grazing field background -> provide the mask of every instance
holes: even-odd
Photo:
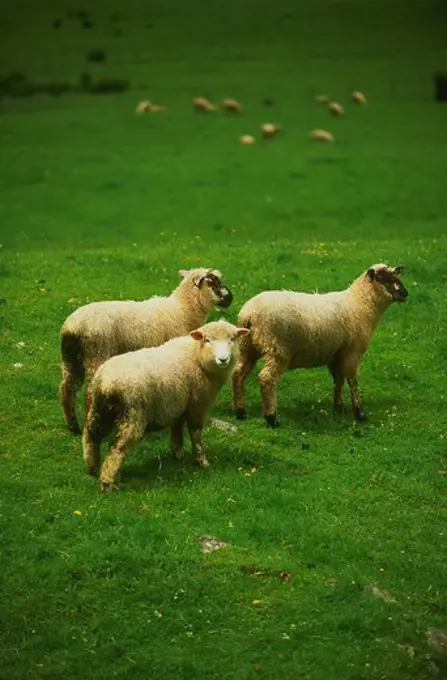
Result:
[[[445,475],[446,467],[447,103],[434,102],[432,74],[447,67],[447,4],[432,0],[192,1],[155,0],[85,4],[84,27],[67,2],[3,2],[0,26],[0,77],[15,71],[33,82],[78,82],[83,72],[95,79],[128,79],[131,89],[119,95],[69,93],[59,96],[0,97],[0,371],[2,406],[0,414],[1,524],[0,676],[2,680],[195,678],[353,680],[447,677],[446,658],[432,628],[446,628],[447,606]],[[342,289],[371,264],[406,264],[407,303],[388,310],[363,361],[360,376],[369,421],[357,427],[348,408],[342,417],[331,416],[332,383],[326,370],[288,372],[279,387],[280,430],[269,431],[262,421],[256,375],[248,384],[248,422],[240,424],[232,418],[230,386],[225,387],[210,415],[238,426],[235,432],[208,426],[205,439],[211,470],[196,469],[189,453],[182,464],[171,461],[167,432],[148,437],[126,462],[120,493],[104,497],[83,468],[80,439],[65,432],[59,398],[59,326],[73,309],[91,300],[141,298],[172,291],[181,268],[205,266],[220,268],[236,299],[224,315],[233,322],[243,301],[265,288],[310,290]],[[191,103],[194,96],[238,98],[245,107],[242,116],[194,114]],[[314,99],[324,93],[345,106],[345,116],[335,120]],[[135,106],[143,98],[167,106],[166,112],[136,117]],[[214,553],[202,553],[197,536],[214,535],[228,545]],[[316,144],[307,137],[312,128],[326,128],[335,135],[335,144]],[[259,127],[264,122],[280,123],[283,131],[272,141],[260,140]],[[92,48],[106,51],[105,62],[89,64],[85,57]],[[366,92],[364,108],[350,102],[353,88]],[[255,134],[257,143],[246,147],[237,141],[241,134]]]

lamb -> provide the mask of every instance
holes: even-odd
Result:
[[[343,410],[342,388],[346,378],[350,389],[351,402],[356,419],[362,422],[366,417],[358,391],[357,374],[360,360],[367,348],[372,335],[383,314],[392,302],[403,302],[409,293],[397,276],[404,270],[403,266],[390,267],[384,264],[376,264],[361,275],[346,290],[321,294],[309,294],[290,291],[270,291],[262,292],[245,303],[238,316],[238,324],[251,330],[250,336],[242,340],[239,362],[233,374],[233,405],[238,419],[245,419],[245,381],[260,357],[264,358],[264,365],[259,374],[259,381],[265,420],[272,427],[278,427],[276,386],[282,374],[289,369],[328,366],[334,381],[334,411]]]
[[[172,338],[186,334],[203,324],[213,306],[228,307],[232,301],[232,293],[222,281],[220,272],[214,269],[199,268],[179,271],[182,281],[169,297],[156,296],[144,301],[107,301],[91,303],[76,310],[65,321],[61,329],[62,380],[60,387],[60,396],[67,426],[75,434],[81,434],[76,415],[76,395],[86,381],[86,413],[89,405],[89,394],[88,385],[98,367],[112,356],[141,348],[158,346]]]
[[[124,460],[144,433],[171,427],[172,450],[175,458],[180,459],[182,455],[184,423],[188,427],[194,454],[200,467],[209,466],[202,442],[202,433],[206,412],[215,400],[220,389],[230,377],[239,353],[238,338],[249,334],[249,330],[221,320],[209,323],[193,331],[189,335],[172,339],[160,347],[138,350],[110,358],[98,369],[91,386],[92,399],[83,436],[84,461],[90,474],[97,475],[100,467],[100,448],[102,440],[115,428],[115,439],[104,461],[100,476],[100,486],[105,491],[110,491],[117,487],[117,479]]]

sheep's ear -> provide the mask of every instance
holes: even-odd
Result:
[[[200,288],[202,284],[205,279],[205,276],[202,276],[198,274],[199,275],[194,276],[193,281],[193,282],[196,286]]]
[[[405,269],[405,266],[403,265],[397,265],[397,266],[393,268],[393,272],[398,275],[399,274],[403,273]]]
[[[245,336],[249,334],[250,333],[250,329],[246,328],[237,328],[236,333],[239,336]]]
[[[193,330],[195,331],[190,332],[190,336],[194,339],[198,341],[200,341],[203,339],[204,335],[202,331],[198,330]]]
[[[222,278],[222,273],[220,271],[216,269],[211,269],[209,273],[211,273],[215,275],[216,277],[221,278]]]
[[[366,273],[367,278],[371,281],[372,281],[376,278],[375,277],[376,272],[375,272],[374,268],[370,268]]]
[[[189,274],[189,270],[179,270],[178,273],[181,278],[185,278]]]

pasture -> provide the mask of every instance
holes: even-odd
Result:
[[[440,0],[207,1],[142,0],[84,5],[87,19],[79,19],[67,2],[51,0],[45,6],[26,0],[3,7],[0,28],[0,78],[14,71],[33,83],[70,83],[74,90],[58,96],[41,93],[23,97],[0,92],[0,366],[1,566],[0,637],[0,680],[159,679],[403,680],[447,677],[446,652],[430,628],[447,628],[445,471],[447,467],[446,414],[447,103],[434,102],[432,74],[447,67],[447,9]],[[104,496],[83,467],[81,440],[66,432],[59,400],[59,327],[73,309],[92,300],[140,298],[169,293],[179,282],[177,270],[198,266],[218,267],[235,297],[231,308],[209,315],[235,321],[242,303],[263,289],[282,288],[321,292],[343,288],[373,263],[406,264],[407,303],[389,308],[361,365],[359,381],[369,421],[355,425],[348,403],[344,415],[332,415],[332,382],[326,369],[287,372],[278,389],[280,429],[269,430],[262,419],[256,374],[247,381],[248,421],[239,423],[232,414],[230,385],[225,386],[209,416],[234,424],[236,430],[219,429],[210,422],[203,437],[211,469],[199,470],[187,454],[182,464],[171,459],[167,431],[146,438],[125,464],[120,492]],[[121,94],[93,94],[74,88],[84,72],[94,79],[127,79],[131,87]],[[191,100],[200,95],[216,102],[232,96],[244,105],[243,115],[194,113]],[[325,93],[345,107],[345,115],[335,119],[314,99]],[[136,116],[135,105],[145,98],[167,107],[165,112]],[[333,145],[309,141],[312,128],[330,129],[336,139]],[[198,536],[214,535],[228,545],[203,554]],[[270,122],[283,127],[273,141],[260,138],[260,125]],[[350,101],[354,88],[366,93],[365,107]],[[104,49],[105,61],[87,62],[87,53]],[[256,143],[247,147],[237,141],[242,134],[255,135]]]

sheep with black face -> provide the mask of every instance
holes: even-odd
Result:
[[[73,433],[79,434],[80,430],[76,415],[76,395],[86,380],[86,412],[89,405],[89,385],[95,372],[102,363],[113,356],[145,347],[159,346],[171,338],[185,335],[205,322],[207,315],[214,306],[229,307],[233,297],[231,292],[223,282],[221,273],[216,269],[200,268],[178,272],[183,279],[169,297],[155,296],[145,301],[106,301],[90,303],[74,311],[66,320],[61,329],[61,339],[62,379],[60,387],[60,395],[67,425]]]
[[[328,366],[334,381],[334,408],[337,412],[343,408],[342,387],[346,379],[348,383],[355,417],[360,421],[366,418],[358,388],[357,376],[359,363],[369,344],[372,334],[387,308],[394,302],[403,302],[407,298],[408,292],[399,278],[404,266],[390,267],[384,264],[376,264],[359,276],[346,290],[321,294],[312,294],[290,291],[265,291],[246,302],[238,316],[238,324],[251,330],[250,336],[242,340],[239,362],[233,374],[233,404],[238,419],[245,419],[245,381],[261,357],[265,363],[259,374],[259,379],[264,416],[268,424],[274,427],[278,425],[276,387],[281,376],[288,369]]]

